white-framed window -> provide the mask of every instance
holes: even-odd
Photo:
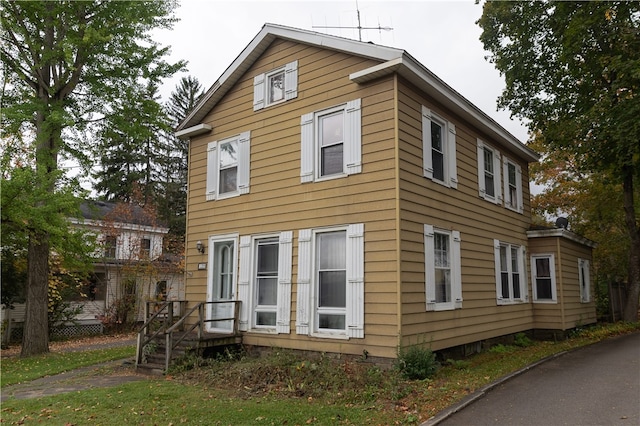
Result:
[[[239,329],[245,331],[249,329],[288,334],[290,329],[292,252],[292,231],[285,231],[278,234],[262,236],[241,236],[240,241],[240,275],[238,285],[238,298],[242,301],[240,317]]]
[[[149,259],[151,258],[152,248],[152,242],[150,237],[142,237],[140,240],[140,259]]]
[[[255,112],[269,106],[293,99],[297,97],[298,73],[298,61],[294,61],[266,73],[260,74],[254,77],[254,99],[253,106]]]
[[[250,132],[248,131],[235,136],[218,141],[209,142],[207,148],[206,200],[216,200],[245,194],[249,192],[250,160]]]
[[[107,235],[104,237],[103,248],[103,254],[106,259],[116,259],[118,254],[117,245],[118,247],[118,240],[117,236],[113,235]]]
[[[587,303],[591,301],[591,292],[590,269],[590,264],[589,260],[583,259],[578,259],[579,280],[581,303]]]
[[[495,273],[496,275],[496,297],[498,305],[524,302],[528,300],[525,275],[526,271],[524,260],[525,256],[525,250],[523,246],[505,243],[498,240],[494,240]]]
[[[431,311],[450,310],[462,308],[461,258],[460,244],[461,246],[460,232],[435,228],[431,225],[424,224],[425,265],[425,276],[426,310]]]
[[[555,256],[552,254],[537,254],[531,256],[532,284],[534,302],[543,303],[556,303],[557,299],[557,294],[555,272]]]
[[[522,171],[520,165],[517,164],[509,159],[505,156],[503,159],[504,193],[505,203],[505,207],[523,214],[523,203],[522,180]]]
[[[301,183],[342,177],[361,172],[361,102],[359,98],[345,104],[303,115],[301,119]]]
[[[343,227],[299,230],[298,253],[297,313],[296,328],[297,334],[302,334],[333,338],[364,338],[364,224],[354,224]]]
[[[445,120],[429,110],[426,106],[422,106],[422,127],[423,149],[423,175],[433,181],[453,188],[457,188],[458,181],[457,176],[456,153],[456,133],[454,124]]]
[[[488,201],[498,204],[502,204],[501,177],[501,169],[500,154],[497,150],[478,139],[477,144],[478,177],[479,183],[479,193],[480,197]]]

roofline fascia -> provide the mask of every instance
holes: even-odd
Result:
[[[159,234],[166,234],[169,232],[169,228],[161,227],[155,227],[147,225],[143,225],[121,222],[115,222],[111,225],[107,226],[105,221],[89,219],[84,219],[83,221],[73,218],[69,218],[70,223],[84,227],[92,227],[100,230],[104,230],[108,228],[115,228],[119,230],[123,230],[141,232],[145,232]]]
[[[562,228],[555,229],[533,230],[526,231],[527,238],[533,238],[556,237],[565,238],[578,243],[592,248],[596,248],[598,244],[595,242],[572,232]]]
[[[174,134],[177,138],[185,140],[198,135],[210,132],[213,128],[211,126],[205,123],[200,123],[200,124],[178,131]]]
[[[436,90],[439,95],[439,100],[445,103],[449,102],[454,108],[483,125],[488,130],[506,142],[518,153],[529,162],[536,162],[540,160],[540,155],[526,146],[494,120],[429,70],[409,55],[405,54],[402,58],[397,58],[351,74],[349,79],[360,84],[396,72],[411,81],[411,77],[415,76],[423,83]]]

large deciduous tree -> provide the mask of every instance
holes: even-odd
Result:
[[[44,209],[59,185],[59,161],[62,155],[75,156],[88,147],[71,142],[70,130],[78,129],[88,122],[108,115],[127,88],[139,85],[141,81],[162,79],[183,67],[183,63],[169,64],[164,59],[168,50],[158,46],[150,37],[150,31],[156,28],[170,28],[174,21],[172,13],[176,6],[175,1],[149,1],[123,2],[97,0],[93,1],[54,1],[42,2],[2,1],[0,12],[1,35],[0,52],[3,64],[3,81],[8,82],[11,95],[2,99],[4,132],[33,135],[31,148],[34,153],[33,177],[25,191],[43,195],[33,200],[33,209]],[[49,262],[51,247],[51,229],[42,223],[63,223],[52,219],[63,214],[58,209],[48,208],[46,220],[22,223],[28,233],[27,302],[22,352],[26,356],[48,351],[47,297]]]
[[[621,188],[625,227],[629,242],[627,300],[623,315],[624,320],[636,321],[640,289],[640,227],[634,201],[634,188],[640,176],[640,59],[640,2],[562,2],[558,1],[490,2],[484,4],[482,16],[478,22],[482,30],[481,40],[490,54],[490,59],[505,77],[506,87],[499,99],[499,105],[510,109],[513,114],[529,120],[531,130],[542,134],[546,151],[572,159],[577,170],[595,180],[601,175],[611,179]]]

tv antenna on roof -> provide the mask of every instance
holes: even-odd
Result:
[[[356,2],[356,6],[358,25],[357,27],[339,26],[312,26],[312,28],[336,29],[357,29],[359,36],[359,41],[362,41],[362,30],[369,30],[390,31],[394,29],[391,27],[383,27],[379,23],[377,27],[362,27],[361,24],[360,13],[357,1]]]

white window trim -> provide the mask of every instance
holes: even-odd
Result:
[[[206,198],[207,201],[218,200],[229,198],[249,193],[250,171],[250,131],[248,131],[232,137],[217,141],[209,142],[207,146]],[[220,195],[218,188],[220,172],[218,157],[218,152],[220,145],[227,143],[232,142],[238,140],[237,190]]]
[[[238,300],[242,301],[240,316],[239,329],[245,331],[285,334],[290,334],[292,257],[292,231],[284,231],[278,234],[271,234],[240,237],[240,276],[238,282]],[[272,327],[266,326],[256,326],[254,318],[256,284],[255,280],[256,264],[256,249],[258,240],[277,238],[279,247],[278,254],[278,272],[276,318],[276,325]]]
[[[432,225],[424,224],[424,231],[425,261],[425,282],[426,304],[426,311],[439,311],[461,309],[463,300],[462,295],[461,266],[461,240],[459,231],[452,231],[436,228]],[[451,251],[451,302],[436,303],[435,275],[435,265],[434,252],[435,248],[434,235],[435,231],[449,236]]]
[[[503,156],[503,168],[504,190],[504,199],[505,207],[509,209],[517,212],[521,214],[523,213],[523,199],[522,176],[522,170],[520,166],[516,163],[505,156]],[[511,206],[508,201],[509,195],[510,193],[508,167],[509,165],[513,165],[515,167],[516,175],[516,206]]]
[[[457,188],[458,182],[457,173],[456,150],[456,135],[455,124],[445,120],[429,110],[426,106],[422,106],[422,127],[423,149],[423,176],[435,182],[448,187]],[[444,180],[440,180],[433,177],[432,141],[431,132],[431,122],[433,121],[440,125],[443,131],[443,136],[444,174]]]
[[[591,289],[590,266],[590,261],[585,259],[580,258],[578,261],[578,271],[579,277],[580,295],[581,303],[587,303],[591,302]]]
[[[347,226],[300,230],[298,236],[298,271],[297,294],[296,333],[322,338],[344,339],[357,338],[364,338],[364,224],[351,224]],[[347,274],[345,331],[316,331],[315,316],[317,301],[315,297],[316,290],[315,273],[315,257],[316,234],[335,231],[346,231]]]
[[[257,75],[254,78],[254,95],[253,108],[255,112],[270,106],[279,104],[295,98],[297,97],[298,75],[298,62],[296,59],[295,61],[288,63],[281,67],[276,68],[268,72]],[[282,71],[284,70],[284,78],[285,90],[284,99],[272,103],[268,103],[268,93],[269,88],[267,85],[268,77]]]
[[[525,250],[524,246],[502,242],[494,238],[495,280],[496,278],[496,299],[498,305],[507,305],[527,302],[529,298],[526,286],[527,278],[526,280]],[[501,246],[506,246],[509,259],[507,267],[509,275],[509,280],[510,288],[512,288],[511,252],[511,248],[518,248],[520,281],[519,284],[521,298],[504,297],[502,293],[501,261],[500,250]]]
[[[477,138],[477,162],[478,172],[479,194],[480,197],[495,204],[502,204],[503,199],[501,181],[501,156],[499,151],[481,140]],[[494,183],[494,190],[495,196],[487,195],[485,186],[484,165],[484,150],[485,148],[493,152]]]
[[[361,147],[362,132],[361,115],[361,99],[355,99],[344,104],[302,115],[301,120],[301,182],[303,183],[341,178],[362,172]],[[318,136],[317,121],[320,116],[344,109],[343,173],[327,176],[320,176]]]
[[[557,286],[555,272],[555,256],[551,252],[546,254],[535,254],[530,257],[532,286],[533,299],[534,303],[549,304],[557,304]],[[536,281],[537,275],[535,259],[539,258],[548,258],[550,265],[551,285],[552,299],[538,299],[537,292],[537,288]]]

